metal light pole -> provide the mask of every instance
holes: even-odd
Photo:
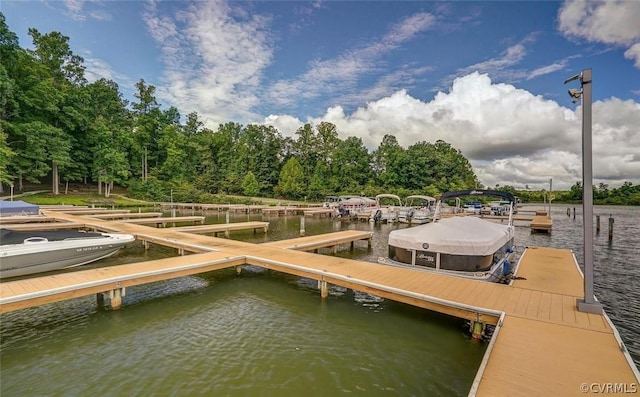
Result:
[[[582,312],[601,314],[603,310],[601,303],[595,301],[593,285],[593,193],[592,170],[592,69],[584,69],[581,73],[566,80],[564,84],[576,80],[580,80],[581,86],[581,90],[573,89],[568,90],[575,104],[582,97],[582,119],[583,183],[583,226],[584,248],[584,299],[577,299],[578,310]]]

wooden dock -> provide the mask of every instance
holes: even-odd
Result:
[[[266,233],[269,226],[269,222],[250,221],[252,222],[239,222],[220,224],[215,224],[192,226],[175,227],[173,230],[190,233],[200,234],[213,233],[215,237],[219,233],[224,232],[226,237],[229,237],[230,231],[248,230],[253,229],[254,233],[258,230],[262,230]]]
[[[530,226],[532,232],[536,232],[551,233],[552,229],[552,219],[545,215],[539,215],[534,217],[531,221]]]
[[[118,213],[96,214],[92,214],[91,217],[99,219],[120,219],[143,218],[156,218],[160,217],[164,214],[160,212],[140,212],[136,213]]]
[[[201,272],[247,264],[317,280],[321,296],[327,296],[329,283],[469,320],[477,324],[495,324],[496,328],[470,392],[474,396],[584,395],[580,385],[597,383],[636,385],[640,382],[640,376],[617,333],[607,316],[577,311],[576,299],[583,297],[582,276],[572,251],[547,248],[528,248],[517,265],[517,276],[522,277],[508,285],[496,284],[447,276],[408,268],[388,266],[286,249],[304,244],[311,244],[311,240],[295,239],[291,241],[256,244],[186,233],[171,228],[159,229],[122,222],[110,222],[60,213],[61,220],[73,220],[100,229],[118,230],[155,240],[160,243],[204,253],[136,264],[110,267],[0,283],[0,313],[89,294],[107,295],[112,304],[118,303],[128,286]]]
[[[128,219],[120,221],[126,223],[132,223],[141,225],[145,225],[152,224],[157,226],[155,227],[165,227],[169,224],[175,225],[177,223],[193,222],[195,224],[204,224],[205,216],[177,216],[175,217],[156,217],[152,218],[132,219]]]

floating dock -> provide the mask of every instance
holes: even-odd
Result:
[[[568,250],[545,248],[528,248],[522,256],[516,270],[519,278],[508,285],[497,284],[459,278],[402,267],[388,266],[292,250],[303,245],[311,246],[311,239],[256,244],[186,233],[170,228],[158,229],[122,222],[111,222],[65,214],[47,213],[66,221],[75,221],[102,230],[122,231],[166,245],[203,253],[134,264],[123,265],[0,283],[0,313],[90,294],[109,299],[112,306],[119,306],[127,287],[140,284],[230,267],[240,270],[242,265],[248,264],[316,280],[322,297],[327,297],[329,283],[469,320],[474,326],[497,325],[469,394],[475,396],[584,395],[583,385],[624,385],[628,388],[638,387],[640,376],[608,316],[577,311],[576,300],[583,297],[583,278],[573,253]],[[329,235],[325,243],[332,243]],[[323,236],[314,236],[321,241]]]
[[[532,232],[536,232],[551,233],[552,229],[552,219],[545,215],[539,215],[534,217],[531,221],[530,228]]]

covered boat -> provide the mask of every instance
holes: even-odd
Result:
[[[114,254],[125,245],[135,241],[135,236],[128,234],[87,232],[69,230],[43,231],[17,231],[0,228],[0,278],[5,278],[21,276],[73,267],[93,262],[105,258]]]
[[[421,269],[486,281],[499,281],[511,272],[508,260],[514,249],[514,237],[515,233],[511,213],[508,224],[495,223],[471,215],[463,216],[454,216],[441,219],[436,218],[441,199],[436,208],[433,222],[409,228],[392,231],[388,236],[389,258],[380,258],[380,263],[407,266],[413,266]],[[451,193],[442,197],[446,199],[455,197]],[[455,194],[468,193],[468,190]]]
[[[21,216],[26,216],[39,215],[39,206],[25,202],[20,200],[16,201],[12,201],[0,200],[0,217]]]

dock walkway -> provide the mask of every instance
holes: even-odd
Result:
[[[327,284],[334,284],[473,321],[498,325],[494,333],[469,395],[493,396],[504,395],[520,396],[537,395],[584,395],[580,385],[587,383],[639,385],[640,376],[607,316],[578,312],[575,299],[583,297],[582,276],[571,251],[547,248],[530,248],[525,251],[516,270],[521,278],[509,285],[495,284],[453,277],[407,268],[388,266],[286,249],[291,242],[256,244],[186,233],[169,228],[159,229],[122,222],[108,222],[65,214],[46,214],[68,221],[74,220],[93,227],[130,233],[168,245],[190,247],[193,251],[206,253],[153,261],[9,282],[0,284],[0,312],[106,291],[115,296],[126,287],[176,276],[248,264],[317,280],[323,297],[327,295]]]

